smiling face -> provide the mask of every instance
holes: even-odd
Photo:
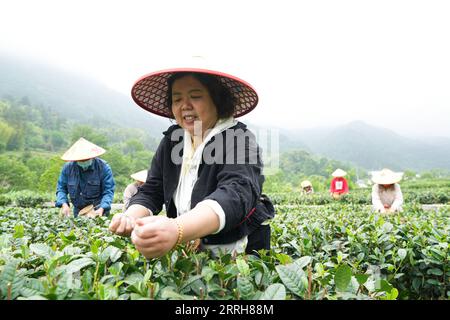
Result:
[[[174,81],[172,88],[172,103],[171,108],[176,121],[183,128],[189,131],[192,136],[194,135],[194,124],[198,125],[201,124],[202,134],[202,138],[206,130],[213,128],[218,119],[217,109],[206,87],[192,75],[186,75]]]

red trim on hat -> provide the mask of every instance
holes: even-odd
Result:
[[[259,98],[257,93],[255,89],[247,82],[235,76],[222,72],[207,69],[195,68],[173,68],[156,71],[149,73],[139,78],[133,85],[131,90],[131,94],[132,98],[136,104],[146,111],[165,117],[172,119],[173,117],[167,112],[160,111],[163,109],[156,108],[157,104],[147,104],[142,101],[142,95],[134,93],[142,88],[136,89],[137,85],[141,82],[154,77],[157,79],[157,77],[162,75],[166,75],[170,76],[170,74],[181,72],[203,73],[218,76],[223,78],[227,78],[238,83],[244,87],[247,87],[252,93],[253,99],[251,107],[245,108],[238,108],[235,117],[239,117],[244,115],[248,113],[254,109],[258,103]],[[231,93],[234,95],[237,93],[233,92]],[[244,102],[243,105],[248,104]],[[149,86],[150,89],[153,86]],[[154,96],[150,98],[154,99]]]

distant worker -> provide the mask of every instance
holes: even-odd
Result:
[[[333,179],[331,180],[330,189],[331,194],[334,199],[338,199],[344,194],[348,193],[349,189],[347,181],[344,177],[347,173],[343,170],[339,168],[332,173]]]
[[[73,214],[76,218],[79,215],[96,216],[109,215],[114,194],[115,184],[111,168],[106,162],[98,157],[106,152],[104,149],[94,144],[83,138],[79,138],[64,154],[61,159],[67,162],[63,167],[57,183],[56,200],[55,207],[61,207],[62,212],[66,217],[71,215],[69,199],[73,206]]]
[[[306,180],[301,182],[302,192],[304,194],[313,194],[314,192],[312,184],[309,180]]]
[[[401,212],[403,203],[403,197],[401,189],[398,183],[402,178],[402,173],[397,173],[385,168],[385,169],[373,173],[372,180],[374,184],[372,188],[372,209],[377,212],[384,213],[388,213]]]
[[[130,201],[131,198],[138,192],[138,188],[144,184],[147,178],[148,171],[146,170],[142,170],[140,171],[135,173],[130,176],[135,180],[135,182],[128,185],[124,191],[123,198],[124,196],[124,205],[123,210],[124,210],[128,209]]]

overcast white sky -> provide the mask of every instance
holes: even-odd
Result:
[[[192,0],[127,1],[43,0],[36,1],[2,0],[0,4],[0,50],[47,60],[65,69],[76,70],[100,80],[109,86],[128,95],[135,80],[144,74],[170,66],[174,60],[199,54],[228,72],[240,76],[256,88],[260,98],[259,106],[245,118],[256,124],[293,128],[303,128],[361,120],[405,134],[418,136],[439,135],[450,137],[450,1],[392,1],[336,1]]]

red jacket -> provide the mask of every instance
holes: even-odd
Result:
[[[349,192],[348,184],[345,178],[341,177],[336,177],[332,179],[330,188],[330,192],[333,193],[344,194]]]

